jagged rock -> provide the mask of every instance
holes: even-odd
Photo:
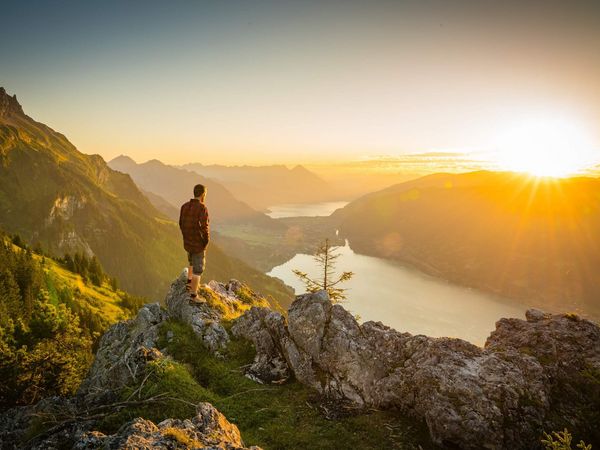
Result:
[[[361,325],[341,305],[332,305],[325,292],[298,296],[289,311],[288,322],[278,313],[262,308],[253,308],[235,322],[231,332],[253,341],[258,352],[249,373],[257,378],[266,373],[265,382],[270,379],[274,362],[285,361],[297,379],[329,397],[350,400],[358,404],[401,409],[425,420],[435,443],[469,449],[481,448],[500,449],[536,448],[543,430],[562,429],[566,423],[584,430],[593,430],[594,424],[577,411],[583,409],[592,411],[600,409],[600,384],[587,373],[600,374],[600,328],[591,322],[571,316],[550,316],[529,311],[528,321],[502,318],[483,349],[460,339],[435,338],[398,332],[378,322],[367,322]],[[560,411],[560,421],[553,412],[558,404]]]
[[[219,310],[213,307],[207,302],[200,304],[190,304],[190,295],[186,290],[187,270],[184,270],[180,277],[173,282],[167,295],[165,301],[169,316],[179,320],[190,325],[196,334],[200,337],[207,348],[212,352],[216,352],[224,348],[229,343],[229,337],[226,331],[220,322],[222,315]],[[231,300],[226,298],[221,300],[226,301]]]
[[[255,359],[245,375],[258,382],[279,382],[287,380],[290,376],[288,365],[279,346],[286,334],[285,327],[285,321],[281,315],[267,308],[253,307],[235,322],[231,330],[234,336],[242,336],[252,340],[257,350]]]
[[[551,318],[551,315],[544,313],[544,312],[537,309],[528,309],[525,314],[527,321],[532,322],[533,322],[545,319]]]
[[[187,269],[172,284],[165,300],[167,310],[162,309],[158,303],[145,305],[134,320],[120,322],[112,326],[101,339],[95,359],[88,376],[81,385],[78,393],[86,397],[87,401],[96,402],[109,401],[108,397],[133,381],[137,380],[142,376],[147,362],[163,357],[157,344],[161,324],[169,318],[174,318],[190,325],[208,349],[216,354],[229,343],[229,335],[221,323],[224,316],[235,317],[251,304],[268,305],[265,300],[245,288],[243,284],[235,280],[225,284],[212,281],[201,287],[201,294],[210,297],[204,304],[189,304],[190,295],[186,291]],[[237,297],[243,294],[244,298]]]
[[[163,357],[157,346],[160,325],[167,319],[167,313],[156,303],[145,305],[140,309],[136,318],[132,320],[120,322],[112,326],[101,338],[96,356],[88,375],[79,388],[78,394],[87,397],[89,401],[95,402],[105,400],[114,393],[131,382],[136,380],[143,374],[146,362]]]
[[[24,114],[22,107],[19,103],[17,99],[16,95],[11,96],[7,94],[4,88],[0,86],[0,117],[13,113],[20,114]]]
[[[217,410],[210,403],[200,403],[197,409],[197,415],[191,419],[167,419],[157,425],[146,419],[138,418],[123,426],[116,434],[108,436],[96,431],[84,433],[76,443],[73,449],[82,450],[103,448],[110,449],[173,449],[196,448],[238,450],[245,449],[238,428],[232,424]],[[261,450],[254,446],[249,449]]]

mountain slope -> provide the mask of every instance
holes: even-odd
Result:
[[[49,395],[73,393],[85,375],[91,363],[93,350],[102,334],[116,321],[130,319],[144,302],[142,297],[133,297],[110,286],[103,277],[93,284],[91,280],[85,281],[81,275],[68,270],[66,265],[14,244],[0,232],[0,329],[0,376],[3,382],[0,388],[0,408],[17,404],[27,404]],[[19,243],[19,238],[12,241]]]
[[[333,215],[343,235],[349,238],[351,246],[359,252],[411,263],[430,273],[455,282],[514,298],[526,298],[554,308],[559,306],[580,309],[589,314],[600,315],[600,232],[600,179],[582,178],[558,180],[539,180],[525,176],[506,173],[475,172],[455,175],[437,174],[394,186],[358,199]]]
[[[18,233],[29,242],[41,242],[52,254],[61,255],[67,252],[82,251],[89,255],[96,255],[107,272],[120,280],[123,288],[130,292],[155,298],[166,289],[168,282],[187,263],[177,225],[160,214],[143,195],[128,175],[110,169],[100,156],[82,154],[61,134],[25,115],[15,97],[10,97],[0,87],[0,227],[12,233]],[[218,278],[224,274],[246,280],[257,290],[275,297],[291,297],[289,290],[282,284],[238,261],[230,258],[213,245],[209,250],[206,276]]]
[[[330,185],[316,174],[299,165],[289,169],[284,165],[262,166],[239,166],[205,165],[198,163],[182,165],[182,168],[193,171],[198,174],[217,180],[227,186],[234,195],[258,210],[263,210],[272,205],[288,203],[303,203],[316,202],[339,199],[339,193]]]

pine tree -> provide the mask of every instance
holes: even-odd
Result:
[[[71,257],[70,253],[66,253],[64,257],[64,260],[65,266],[68,270],[72,272],[76,272],[75,263],[72,256]]]
[[[345,293],[345,289],[337,287],[340,283],[350,280],[355,273],[348,271],[343,273],[338,277],[335,276],[335,267],[336,261],[341,254],[334,252],[338,247],[330,245],[327,238],[322,245],[320,245],[314,255],[314,259],[322,270],[322,278],[318,280],[310,278],[307,273],[297,270],[293,270],[294,274],[304,283],[308,292],[316,292],[322,290],[326,290],[331,300],[335,303],[342,301],[346,299]]]
[[[91,282],[96,286],[100,286],[103,282],[104,276],[103,270],[95,254],[90,260],[88,270]]]

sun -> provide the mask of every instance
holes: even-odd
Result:
[[[575,120],[562,116],[544,117],[537,117],[520,118],[500,131],[494,143],[496,148],[495,161],[500,169],[528,173],[535,176],[552,177],[565,177],[575,175],[590,167],[600,159],[599,150],[594,150],[593,141],[585,128]]]

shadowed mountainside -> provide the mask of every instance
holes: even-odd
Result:
[[[331,216],[357,252],[410,263],[429,273],[457,283],[514,298],[533,300],[555,310],[569,308],[600,316],[600,211],[600,180],[592,178],[542,179],[508,173],[475,172],[455,175],[438,174],[399,184],[356,200]]]

